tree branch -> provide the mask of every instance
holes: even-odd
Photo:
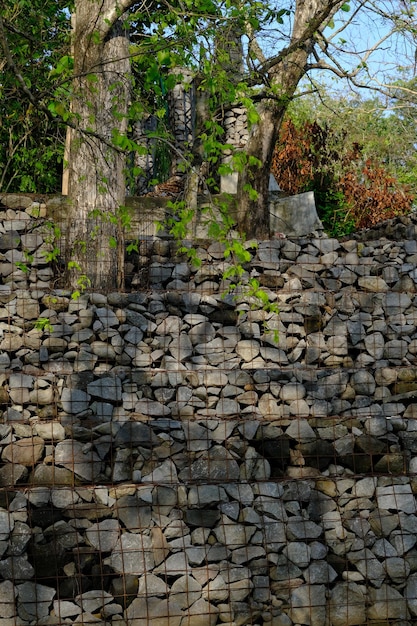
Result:
[[[342,6],[344,0],[338,0],[335,2],[331,2],[322,10],[317,13],[312,20],[309,21],[307,26],[302,34],[298,36],[285,48],[277,55],[269,59],[258,68],[258,70],[261,74],[266,73],[281,62],[291,54],[305,45],[308,41],[312,39],[317,31],[320,31],[326,21],[331,18],[334,13]]]

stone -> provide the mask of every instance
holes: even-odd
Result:
[[[406,356],[408,349],[408,343],[404,340],[394,339],[385,343],[384,352],[383,354],[385,359],[392,361],[394,360],[401,361]]]
[[[17,604],[18,614],[24,619],[32,620],[36,619],[38,620],[49,615],[49,609],[56,594],[56,590],[41,584],[37,584],[30,581],[17,585]]]
[[[409,484],[401,485],[394,484],[384,487],[376,487],[376,496],[379,508],[381,509],[399,511],[403,511],[410,514],[416,513],[417,512],[415,499]]]
[[[306,567],[309,565],[311,558],[311,550],[308,544],[304,542],[289,542],[285,547],[283,551],[287,558],[300,567]]]
[[[280,393],[280,397],[282,401],[286,402],[290,402],[304,398],[306,394],[306,390],[303,384],[297,383],[289,383],[282,386]]]
[[[410,566],[405,559],[396,556],[393,556],[386,558],[384,566],[385,564],[386,571],[389,577],[393,582],[398,584],[403,582],[407,580],[410,573]]]
[[[100,474],[102,465],[100,458],[94,451],[78,441],[68,439],[58,443],[55,450],[55,463],[58,465],[70,470],[80,478],[89,482],[95,482]]]
[[[40,306],[38,301],[32,298],[18,298],[16,305],[16,312],[18,316],[25,320],[32,320],[40,318]]]
[[[87,384],[87,393],[92,397],[98,398],[109,402],[116,403],[120,402],[122,399],[122,387],[120,379],[118,377],[110,378],[104,377]]]
[[[113,549],[109,558],[108,562],[115,572],[130,574],[141,575],[145,572],[150,571],[154,568],[155,564],[153,553],[152,542],[149,536],[138,533],[134,534],[126,532],[122,535]]]
[[[354,564],[358,571],[366,578],[372,579],[373,583],[376,587],[381,587],[382,584],[385,578],[385,572],[383,567],[376,557],[374,555],[367,547],[361,550],[350,552],[348,556],[349,561]]]
[[[64,387],[61,393],[61,403],[63,408],[66,412],[75,414],[80,413],[87,410],[91,396],[87,393],[81,389],[72,389]]]
[[[357,626],[367,623],[366,610],[366,597],[362,587],[353,582],[340,582],[335,585],[330,594],[329,605],[329,613],[330,621],[333,626]]]
[[[312,428],[307,420],[303,419],[293,419],[290,424],[286,429],[285,434],[291,438],[299,442],[305,442],[312,441],[316,439],[316,435]]]
[[[200,584],[192,577],[187,574],[176,579],[174,583],[172,584],[170,592],[170,598],[178,604],[182,610],[188,609],[193,604],[201,598],[202,588]]]
[[[372,396],[375,392],[376,384],[374,378],[370,372],[365,370],[361,370],[354,373],[350,380],[350,384],[358,395]]]
[[[63,441],[65,438],[65,430],[61,423],[52,419],[51,421],[47,422],[38,422],[34,425],[34,429],[37,435],[42,439],[48,441]]]
[[[143,597],[147,598],[153,596],[163,597],[168,594],[169,588],[167,584],[160,578],[156,576],[151,573],[146,573],[139,578],[139,582],[137,592],[137,597]]]
[[[384,293],[389,291],[389,287],[383,278],[375,276],[365,276],[363,277],[359,277],[358,282],[358,286],[367,291],[378,293]]]
[[[7,580],[0,583],[0,602],[1,618],[15,618],[15,598],[16,590],[14,585],[12,581]]]
[[[381,587],[369,590],[369,598],[368,619],[373,620],[390,620],[388,619],[404,620],[408,619],[409,615],[407,604],[407,600],[394,588],[384,583]]]
[[[101,589],[98,594],[96,590],[88,591],[78,595],[75,597],[75,601],[80,607],[84,612],[91,613],[97,613],[99,609],[103,609],[103,607],[113,601],[113,596],[109,593]]]
[[[326,612],[325,585],[309,585],[305,584],[291,591],[290,598],[290,609],[289,614],[294,623],[299,623],[311,626],[325,626],[326,622]]]
[[[66,600],[54,600],[53,605],[54,612],[57,617],[62,620],[69,617],[74,617],[80,614],[82,610],[78,605],[70,601]]]
[[[2,458],[5,461],[27,467],[32,467],[40,460],[43,454],[45,445],[44,440],[38,436],[31,437],[27,437],[20,439],[14,443],[10,444],[3,449]]]
[[[118,521],[114,519],[106,519],[91,525],[86,531],[86,537],[88,542],[97,550],[101,552],[111,552],[115,547],[119,539],[121,531],[120,525]]]
[[[404,595],[407,600],[407,606],[412,616],[415,617],[417,614],[417,574],[413,572],[407,579],[407,582],[405,590]]]
[[[154,597],[148,598],[135,598],[126,611],[126,618],[129,624],[134,624],[134,626],[180,626],[183,618],[183,613],[180,607],[174,600],[168,599],[162,599]]]
[[[147,504],[140,500],[135,496],[127,495],[117,499],[117,504],[118,516],[129,532],[138,533],[149,527],[151,520],[151,507]]]
[[[198,459],[188,468],[184,468],[179,474],[180,481],[189,479],[196,480],[202,479],[215,480],[221,482],[228,480],[236,480],[239,476],[239,467],[236,461],[230,453],[221,446],[213,446],[210,450]]]

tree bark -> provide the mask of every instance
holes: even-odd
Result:
[[[119,212],[125,197],[125,154],[114,146],[114,137],[126,133],[130,85],[130,70],[128,37],[120,17],[114,14],[114,0],[103,0],[99,3],[89,0],[79,0],[76,6],[74,37],[74,73],[72,105],[72,113],[78,129],[71,131],[68,192],[71,199],[71,208],[65,235],[66,249],[67,283],[71,288],[88,287],[103,290],[111,290],[122,286],[124,250],[123,233],[120,225]]]
[[[237,196],[237,222],[239,231],[249,237],[256,237],[260,239],[269,238],[269,211],[268,198],[269,176],[273,152],[286,107],[280,106],[273,102],[269,101],[263,103],[259,110],[259,121],[251,130],[246,148],[247,156],[256,158],[258,162],[252,165],[247,164],[243,171],[239,174]],[[251,195],[249,188],[253,190]]]
[[[259,120],[250,130],[246,151],[249,163],[252,156],[261,164],[248,164],[239,175],[237,198],[238,209],[237,220],[238,231],[249,237],[264,238],[269,236],[270,224],[268,197],[269,177],[273,153],[283,119],[301,78],[305,74],[308,58],[312,50],[316,33],[322,29],[327,21],[336,11],[342,3],[337,0],[297,0],[296,4],[291,41],[286,51],[276,56],[273,62],[267,60],[267,72],[269,87],[274,94],[273,98],[263,100],[259,107]]]

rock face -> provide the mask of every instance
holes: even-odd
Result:
[[[386,232],[343,241],[319,237],[246,244],[253,259],[245,270],[262,284],[281,312],[266,314],[244,290],[228,297],[222,275],[229,265],[217,243],[201,248],[205,261],[198,270],[176,256],[171,240],[140,240],[139,251],[142,274],[133,275],[130,293],[88,293],[73,301],[69,292],[53,288],[53,273],[46,260],[50,230],[33,216],[34,203],[14,201],[0,213],[0,402],[0,626],[95,623],[110,626],[166,625],[351,626],[374,623],[412,625],[417,617],[417,328],[417,230],[415,217],[387,224]]]

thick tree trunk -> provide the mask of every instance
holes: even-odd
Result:
[[[74,74],[72,112],[79,128],[71,133],[71,140],[69,162],[69,195],[71,199],[71,210],[66,234],[66,260],[68,271],[67,282],[72,288],[79,289],[80,282],[95,289],[108,290],[121,287],[123,274],[124,242],[118,213],[125,197],[124,154],[113,146],[114,136],[126,133],[129,92],[130,65],[127,35],[120,19],[116,19],[111,27],[105,13],[112,9],[113,0],[103,0],[99,3],[83,0],[79,0],[76,8],[74,38]]]
[[[278,98],[263,101],[258,110],[260,120],[251,128],[246,149],[248,164],[239,175],[237,200],[238,206],[238,227],[239,231],[249,237],[265,238],[269,236],[269,206],[268,199],[269,177],[274,149],[286,111],[300,80],[304,73],[308,55],[305,46],[292,53],[270,71],[270,84],[275,87]],[[253,164],[249,164],[252,157],[256,160]]]
[[[286,55],[277,56],[275,64],[268,63],[267,72],[269,85],[274,94],[274,98],[263,101],[259,109],[259,120],[251,129],[246,151],[249,163],[251,157],[255,157],[261,165],[249,165],[239,174],[237,199],[238,205],[238,230],[249,237],[263,238],[269,236],[269,220],[268,191],[270,170],[274,148],[285,113],[299,83],[306,70],[308,58],[314,44],[314,38],[342,3],[337,0],[296,0],[293,28],[291,41]]]
[[[259,119],[256,126],[252,128],[246,148],[248,157],[254,157],[258,161],[252,165],[246,165],[243,171],[239,174],[237,200],[237,221],[239,231],[249,237],[256,237],[260,239],[269,238],[269,215],[268,194],[270,169],[274,150],[285,109],[272,102],[263,103],[259,111]]]

